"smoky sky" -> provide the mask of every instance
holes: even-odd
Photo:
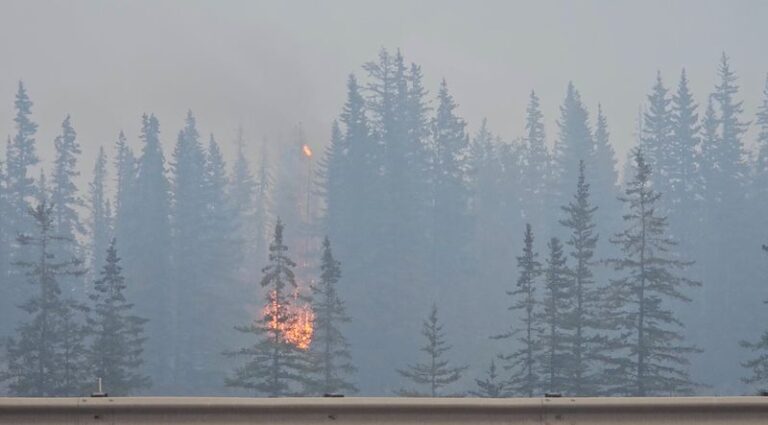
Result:
[[[3,1],[0,5],[0,135],[13,134],[13,97],[18,79],[23,79],[35,104],[33,117],[40,126],[37,145],[47,169],[52,159],[53,140],[65,115],[70,113],[84,151],[82,168],[89,171],[99,145],[110,147],[121,129],[136,147],[141,113],[152,112],[159,117],[167,155],[188,109],[195,111],[202,134],[213,132],[229,153],[237,126],[242,125],[254,156],[263,137],[273,144],[289,142],[296,123],[301,122],[311,145],[317,149],[328,141],[331,123],[344,103],[346,76],[352,72],[363,78],[362,63],[374,59],[380,48],[401,49],[407,60],[420,64],[432,95],[444,77],[473,133],[486,116],[491,130],[510,141],[523,134],[525,107],[530,90],[535,89],[542,100],[550,144],[557,134],[556,119],[568,80],[573,80],[594,117],[598,102],[604,106],[620,161],[634,141],[635,120],[659,70],[669,88],[674,86],[684,66],[700,105],[714,86],[719,55],[725,51],[739,77],[746,113],[752,115],[759,101],[768,68],[765,46],[768,1],[365,1],[355,0],[301,1],[200,1],[178,0],[130,1]]]

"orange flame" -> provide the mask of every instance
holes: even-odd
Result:
[[[313,154],[312,149],[306,144],[305,143],[302,147],[302,151],[305,156],[309,158],[311,158]]]
[[[315,314],[309,305],[290,305],[286,308],[282,308],[278,303],[277,299],[273,291],[270,295],[268,304],[262,311],[263,317],[269,317],[269,321],[267,327],[271,330],[277,330],[285,341],[295,346],[300,349],[305,350],[309,348],[314,331],[314,324]],[[288,316],[287,320],[281,323],[278,318],[281,313]],[[293,298],[298,300],[298,292]]]

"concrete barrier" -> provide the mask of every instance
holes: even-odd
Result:
[[[768,424],[768,397],[620,398],[477,399],[467,398],[414,399],[400,398],[197,398],[157,397],[107,398],[0,398],[0,424],[27,425],[82,425],[86,424],[133,425],[157,425],[198,424],[223,425],[290,424],[461,424],[570,425],[646,425],[650,424],[675,425],[701,424],[746,425]]]

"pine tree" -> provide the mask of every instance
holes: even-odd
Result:
[[[95,376],[100,377],[109,395],[122,396],[129,395],[140,389],[148,388],[151,384],[149,378],[140,373],[140,369],[143,363],[143,345],[146,339],[143,335],[143,327],[148,320],[132,314],[133,304],[127,301],[124,292],[127,286],[122,271],[114,238],[108,245],[103,265],[98,278],[94,282],[94,290],[89,296],[92,306],[92,315],[88,322],[93,338],[89,347],[89,362],[93,368]]]
[[[571,232],[566,243],[570,249],[569,255],[575,261],[570,270],[572,281],[571,297],[573,305],[567,319],[572,334],[570,339],[572,359],[568,378],[564,383],[563,391],[576,395],[593,394],[597,391],[589,373],[594,369],[598,354],[596,344],[600,310],[600,290],[596,288],[593,270],[595,263],[594,256],[598,238],[593,216],[599,208],[592,205],[590,198],[590,184],[586,183],[585,165],[582,160],[579,165],[579,173],[576,191],[571,202],[567,206],[561,207],[567,217],[559,222]]]
[[[445,334],[443,327],[438,318],[438,307],[433,303],[429,318],[423,322],[422,333],[426,340],[426,344],[419,350],[427,354],[427,360],[423,363],[417,363],[406,368],[396,370],[400,375],[418,386],[427,386],[426,392],[415,390],[399,390],[399,396],[424,396],[435,397],[444,396],[442,391],[445,387],[458,381],[467,367],[463,366],[451,366],[449,361],[444,358],[446,353],[452,348],[445,340]]]
[[[744,148],[742,138],[749,124],[740,120],[740,116],[743,112],[743,102],[734,100],[740,88],[736,84],[737,77],[730,67],[728,58],[723,52],[719,69],[720,83],[716,86],[712,96],[717,105],[719,112],[718,120],[721,139],[716,152],[717,163],[722,172],[722,182],[717,182],[723,186],[722,194],[728,197],[727,200],[739,200],[742,195],[747,173]]]
[[[526,135],[522,155],[520,184],[522,188],[522,195],[524,214],[525,219],[533,222],[533,227],[541,232],[546,228],[548,221],[548,203],[552,201],[549,191],[551,181],[550,156],[546,146],[546,141],[543,115],[540,109],[540,101],[535,92],[531,91],[526,112]]]
[[[207,294],[204,288],[209,282],[210,259],[211,247],[206,244],[209,231],[206,227],[207,202],[206,161],[204,150],[200,142],[195,117],[188,111],[183,129],[179,132],[173,154],[172,171],[172,188],[173,202],[171,206],[172,243],[173,249],[173,279],[169,296],[173,299],[176,306],[173,333],[176,340],[173,345],[175,364],[173,383],[177,391],[202,387],[195,365],[201,362],[195,356],[203,351],[199,348],[211,346],[204,337],[211,334],[201,331],[201,324],[193,324],[200,308],[208,309],[211,294]]]
[[[609,233],[617,231],[620,227],[621,204],[617,199],[619,192],[617,166],[615,152],[611,144],[607,118],[600,104],[598,104],[598,108],[594,136],[595,141],[594,162],[585,162],[585,166],[590,170],[590,186],[596,202],[600,204],[601,208],[595,212],[595,221],[600,223],[605,232]]]
[[[539,374],[539,362],[538,357],[541,352],[541,331],[538,316],[536,294],[537,281],[542,271],[533,245],[534,239],[532,228],[530,224],[526,224],[524,239],[524,246],[522,255],[517,257],[518,277],[515,289],[506,293],[514,299],[508,310],[518,313],[521,327],[511,327],[507,333],[493,337],[497,339],[506,339],[514,337],[519,344],[519,348],[509,354],[500,355],[500,359],[506,362],[504,368],[512,373],[509,383],[510,391],[518,395],[532,397],[541,386],[541,378]]]
[[[571,313],[573,306],[571,282],[562,243],[556,238],[551,238],[548,244],[549,253],[544,270],[544,287],[545,291],[540,325],[543,329],[541,347],[547,360],[541,367],[542,382],[546,389],[553,392],[562,391],[570,378],[569,373],[576,366],[569,345],[572,337],[568,331],[571,327]]]
[[[232,172],[232,176],[229,190],[235,215],[239,226],[242,230],[244,244],[242,245],[243,258],[258,258],[262,254],[254,250],[258,247],[257,236],[257,224],[255,220],[255,191],[257,187],[257,183],[252,173],[250,164],[245,154],[245,141],[242,128],[239,127],[236,140],[236,156]],[[242,261],[239,265],[241,276],[252,276],[259,268],[250,262]]]
[[[662,191],[667,192],[669,188],[669,175],[674,166],[670,162],[673,132],[672,119],[672,113],[670,108],[671,100],[668,94],[668,90],[663,84],[661,73],[657,72],[655,85],[653,86],[652,91],[648,96],[648,110],[644,113],[643,128],[640,146],[645,154],[648,163],[656,169],[656,173],[659,177],[658,183],[663,186]]]
[[[227,386],[248,389],[256,393],[274,397],[293,395],[297,393],[297,385],[305,384],[306,356],[304,352],[287,338],[284,331],[295,319],[295,314],[290,310],[291,302],[290,291],[295,290],[297,286],[293,270],[295,264],[287,255],[288,248],[283,243],[283,225],[279,218],[275,227],[273,240],[270,246],[269,264],[264,268],[260,286],[267,289],[264,316],[248,325],[235,327],[239,332],[255,336],[256,340],[253,345],[234,351],[224,353],[231,357],[245,357],[247,362],[235,369],[233,374],[225,380]]]
[[[497,368],[494,360],[492,359],[485,379],[475,379],[477,389],[469,392],[470,395],[474,397],[487,398],[502,398],[508,396],[506,385],[500,378],[497,372]]]
[[[610,393],[641,396],[690,393],[695,384],[691,380],[686,369],[689,362],[689,355],[698,351],[695,347],[685,345],[681,331],[682,323],[674,314],[669,303],[691,301],[683,291],[687,287],[699,286],[701,284],[677,273],[693,263],[681,260],[672,252],[676,243],[667,234],[667,219],[659,214],[657,208],[661,194],[653,189],[651,182],[651,168],[638,148],[634,153],[635,175],[628,185],[622,200],[627,207],[625,230],[610,240],[621,249],[625,257],[609,261],[620,277],[611,281],[611,291],[609,295],[611,323],[618,334],[611,344],[612,356],[609,360],[606,382]]]
[[[594,142],[588,120],[588,113],[582,102],[580,94],[573,84],[569,83],[563,104],[560,108],[561,117],[558,121],[559,137],[555,145],[555,150],[553,156],[553,175],[556,180],[555,187],[555,195],[556,205],[563,205],[567,203],[571,190],[572,182],[577,180],[579,160],[584,160],[587,165],[591,167],[594,163]]]
[[[30,118],[33,103],[30,99],[23,83],[19,82],[15,103],[16,115],[14,119],[17,132],[12,140],[8,142],[6,157],[6,169],[7,187],[12,229],[17,232],[27,232],[32,231],[34,224],[27,213],[30,206],[30,202],[36,194],[33,177],[29,174],[32,168],[40,162],[36,152],[34,136],[38,126]]]
[[[104,264],[105,258],[112,234],[112,220],[110,203],[107,197],[106,189],[107,173],[107,158],[103,147],[100,147],[98,155],[94,166],[93,178],[89,185],[89,200],[90,218],[88,223],[91,240],[90,247],[90,269],[95,272],[95,270],[99,265]]]
[[[742,366],[750,371],[751,375],[742,379],[743,382],[749,384],[755,384],[763,386],[762,391],[768,386],[768,330],[761,335],[760,339],[754,342],[748,341],[740,341],[740,346],[756,354],[756,357],[751,358],[741,363]],[[768,252],[768,246],[764,245],[762,247],[763,251]],[[763,302],[768,303],[768,301]]]
[[[351,362],[350,346],[342,331],[341,326],[351,320],[346,311],[345,305],[339,294],[337,285],[341,277],[341,270],[340,263],[334,258],[328,236],[323,240],[323,251],[321,263],[321,273],[319,282],[310,286],[312,295],[312,310],[315,316],[314,325],[314,331],[310,347],[310,369],[314,375],[307,393],[315,395],[340,393],[345,394],[357,392],[357,387],[346,378],[357,370]]]
[[[85,207],[85,202],[78,196],[78,189],[74,181],[81,175],[77,170],[77,158],[81,153],[81,149],[77,139],[77,135],[71,124],[70,116],[68,114],[62,124],[62,133],[56,137],[54,144],[56,152],[51,193],[51,202],[54,208],[54,222],[58,233],[73,240],[77,236],[84,233],[85,229],[80,220],[77,209]],[[75,248],[76,252],[80,252],[80,248]]]
[[[438,104],[432,126],[433,130],[433,155],[431,177],[433,187],[432,224],[432,282],[438,282],[449,287],[456,286],[460,280],[468,272],[460,266],[466,267],[465,243],[472,229],[472,221],[469,211],[470,190],[466,176],[468,169],[469,138],[465,130],[466,122],[456,114],[457,105],[448,90],[447,83],[443,79],[438,94]]]
[[[142,119],[141,138],[144,144],[141,156],[138,161],[137,173],[129,193],[128,210],[125,242],[118,242],[123,258],[127,279],[138,284],[128,288],[129,296],[137,301],[138,314],[149,319],[147,330],[148,341],[146,358],[148,369],[158,391],[167,391],[172,388],[172,376],[175,371],[173,354],[178,346],[176,339],[178,335],[172,331],[175,327],[178,307],[171,280],[171,235],[169,195],[169,184],[165,175],[165,161],[159,137],[159,122],[155,116],[145,114]]]
[[[8,340],[6,353],[7,367],[0,377],[7,382],[11,393],[17,396],[74,396],[81,395],[90,377],[84,340],[87,330],[79,316],[87,311],[84,306],[64,297],[59,282],[62,277],[83,274],[80,260],[76,258],[57,258],[54,252],[68,252],[64,249],[57,249],[56,245],[72,244],[71,238],[55,234],[55,216],[52,206],[44,202],[29,211],[36,225],[35,234],[20,234],[16,242],[21,246],[30,248],[30,257],[16,261],[15,265],[27,276],[29,283],[39,291],[19,306],[30,317],[17,328],[17,336]]]
[[[679,216],[685,218],[681,223],[685,222],[691,219],[690,211],[695,209],[702,190],[703,183],[700,176],[698,163],[700,155],[698,151],[700,142],[699,133],[700,129],[697,110],[698,106],[695,102],[688,86],[688,81],[685,69],[682,69],[676,93],[672,96],[671,111],[671,118],[672,136],[669,162],[673,165],[669,170],[669,182],[670,192],[667,197],[667,203],[674,206],[676,210],[680,211]]]
[[[272,198],[271,196],[274,184],[273,177],[270,168],[268,154],[266,147],[266,141],[263,141],[261,149],[260,160],[257,175],[254,203],[254,219],[256,230],[254,237],[256,241],[255,251],[258,255],[266,257],[268,249],[268,226],[271,221],[272,205]]]

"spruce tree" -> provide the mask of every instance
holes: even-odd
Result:
[[[274,183],[269,161],[268,152],[266,148],[266,141],[263,141],[261,148],[259,164],[256,176],[256,186],[254,198],[254,221],[256,230],[254,236],[256,242],[255,247],[255,252],[260,256],[257,258],[266,257],[268,253],[268,244],[269,232],[268,227],[271,220],[273,208],[271,195],[273,190]]]
[[[11,393],[17,396],[78,396],[82,394],[86,385],[92,382],[86,356],[85,340],[87,329],[80,316],[87,310],[84,306],[64,296],[60,283],[62,277],[82,275],[81,260],[73,257],[61,258],[56,256],[55,252],[72,252],[56,246],[72,244],[71,238],[55,234],[55,214],[52,206],[43,201],[29,212],[36,226],[34,234],[20,234],[16,240],[20,246],[29,248],[30,256],[13,263],[27,276],[28,282],[38,291],[18,307],[29,316],[17,328],[16,336],[8,340],[6,348],[6,368],[0,376],[5,380]]]
[[[605,383],[610,394],[640,396],[680,394],[690,393],[695,386],[688,374],[689,355],[698,352],[697,348],[685,344],[681,329],[683,325],[672,309],[671,303],[691,301],[683,291],[688,287],[700,286],[701,284],[678,273],[693,263],[678,258],[673,251],[676,243],[668,234],[667,218],[658,213],[658,205],[661,195],[651,185],[651,168],[640,149],[633,152],[635,172],[632,180],[628,182],[622,201],[626,204],[625,229],[610,240],[620,248],[624,256],[610,261],[619,277],[612,280],[608,300],[610,304],[610,323],[618,334],[611,342]]]
[[[643,132],[641,136],[641,147],[649,164],[653,166],[659,178],[657,183],[662,185],[665,193],[669,188],[669,175],[674,166],[670,163],[673,132],[672,119],[672,113],[670,108],[671,100],[668,93],[668,89],[664,86],[660,72],[657,72],[656,80],[651,93],[647,96],[648,108],[644,114],[643,123]]]
[[[257,225],[255,218],[255,191],[258,185],[251,170],[251,166],[246,156],[245,149],[245,141],[242,128],[239,127],[236,140],[236,155],[229,190],[236,220],[242,231],[243,239],[242,258],[260,258],[262,254],[255,250],[259,244],[256,239]],[[242,261],[239,265],[240,273],[243,277],[253,275],[260,268],[248,261]]]
[[[34,224],[27,213],[31,202],[37,192],[34,183],[34,179],[31,175],[31,168],[38,164],[39,160],[36,151],[34,136],[38,127],[31,119],[31,109],[33,105],[22,82],[19,82],[15,102],[16,115],[14,119],[16,129],[16,133],[7,146],[6,163],[7,190],[9,205],[9,215],[14,232],[29,232],[33,230]]]
[[[178,334],[173,332],[176,322],[178,307],[171,278],[171,238],[169,184],[165,174],[165,161],[160,140],[159,122],[155,116],[145,114],[142,119],[141,139],[144,143],[141,156],[138,161],[137,173],[129,195],[128,211],[125,242],[118,242],[123,258],[127,280],[138,283],[129,288],[129,296],[137,301],[138,314],[151,320],[147,325],[148,340],[146,357],[148,372],[153,378],[156,388],[160,391],[173,390],[174,352],[178,348],[177,340]]]
[[[311,395],[334,394],[338,393],[345,394],[358,392],[356,386],[347,378],[357,370],[351,362],[350,346],[341,329],[343,325],[351,320],[347,314],[344,301],[340,297],[337,286],[341,276],[341,265],[333,256],[329,239],[327,237],[323,240],[320,281],[310,285],[312,301],[312,310],[315,316],[314,325],[314,331],[310,347],[310,370],[313,375],[307,393]]]
[[[492,359],[489,367],[486,373],[485,379],[475,379],[477,389],[468,392],[472,397],[488,398],[502,398],[508,396],[506,383],[501,380],[494,360]]]
[[[426,387],[426,391],[407,389],[400,390],[398,394],[402,396],[423,396],[434,397],[445,396],[443,389],[461,379],[463,372],[468,368],[464,366],[451,366],[445,355],[451,348],[445,340],[445,334],[443,327],[438,318],[438,307],[433,303],[428,319],[423,322],[422,333],[427,343],[419,350],[426,353],[427,360],[423,363],[417,363],[406,368],[396,370],[400,375],[420,387]]]
[[[742,381],[747,384],[753,384],[760,385],[763,392],[768,386],[768,331],[765,331],[757,341],[740,341],[740,346],[755,354],[755,356],[741,363],[742,366],[750,371],[750,376],[742,378]],[[762,245],[763,252],[768,252],[768,246]],[[768,301],[763,302],[768,304]]]
[[[52,176],[51,201],[54,208],[54,222],[58,233],[68,238],[73,239],[85,231],[78,214],[78,209],[85,207],[84,201],[80,198],[75,181],[81,174],[77,170],[77,160],[81,152],[80,144],[77,139],[77,135],[71,124],[70,116],[68,114],[62,124],[61,134],[57,136],[54,142],[56,154]],[[78,253],[79,248],[75,248]]]
[[[542,272],[542,267],[537,259],[538,253],[533,249],[534,237],[531,225],[526,223],[524,238],[523,254],[517,257],[518,277],[515,289],[506,293],[514,299],[508,310],[517,313],[515,319],[520,320],[521,326],[511,326],[509,331],[493,338],[500,339],[514,338],[519,344],[513,352],[498,356],[505,362],[504,369],[512,373],[508,385],[511,392],[517,395],[532,397],[541,387],[541,382],[539,357],[542,351],[541,342],[542,331],[538,315],[536,292],[539,278]]]
[[[263,276],[259,285],[266,289],[265,314],[248,325],[235,327],[239,332],[254,336],[256,340],[253,344],[235,351],[224,352],[226,356],[247,358],[245,363],[235,369],[230,377],[225,380],[227,386],[247,389],[259,394],[274,397],[287,396],[297,394],[299,390],[298,386],[306,383],[305,374],[307,370],[306,353],[286,337],[285,330],[295,319],[295,314],[291,310],[291,294],[297,287],[293,270],[295,264],[287,255],[288,248],[283,241],[283,225],[278,217],[274,232],[274,237],[270,246],[269,263],[263,270]]]
[[[468,169],[469,138],[465,131],[466,123],[456,112],[457,105],[448,90],[447,83],[443,79],[438,94],[438,104],[433,122],[433,155],[431,177],[433,194],[432,217],[432,282],[440,282],[448,287],[455,287],[468,271],[460,267],[466,267],[465,243],[472,228],[472,219],[469,213],[469,199],[470,193],[466,176]]]
[[[718,145],[719,149],[715,150],[717,163],[723,174],[720,177],[722,181],[709,183],[722,185],[722,194],[726,197],[726,201],[738,201],[743,194],[743,187],[747,173],[744,147],[742,137],[750,123],[741,121],[740,117],[743,112],[743,102],[735,99],[739,90],[735,73],[731,70],[728,57],[723,53],[718,71],[720,82],[716,86],[712,95],[719,112],[718,120],[721,139]],[[725,204],[732,208],[739,205]]]
[[[94,282],[94,289],[89,296],[91,303],[91,314],[89,325],[93,337],[89,347],[88,361],[92,366],[94,375],[102,380],[105,389],[110,395],[119,396],[130,395],[151,385],[149,378],[141,373],[140,369],[143,363],[143,345],[146,339],[142,333],[147,319],[132,314],[133,304],[127,300],[124,292],[127,286],[125,280],[116,247],[115,238],[108,245],[103,265],[98,278]]]
[[[7,258],[8,264],[24,259],[30,254],[27,247],[16,244],[16,235],[20,233],[29,233],[35,231],[35,224],[28,213],[37,191],[32,173],[39,160],[36,150],[35,134],[38,127],[31,119],[33,103],[30,99],[24,84],[20,81],[16,92],[14,105],[16,113],[14,119],[16,134],[8,140],[5,161],[5,182],[6,210],[4,214],[6,226],[8,249]],[[2,310],[4,321],[0,324],[6,333],[10,332],[17,317],[15,306],[22,302],[29,293],[24,284],[24,276],[18,275],[16,268],[10,267],[8,279],[9,287],[3,299],[6,304]]]
[[[690,212],[696,209],[698,201],[702,196],[703,183],[700,175],[698,163],[700,159],[699,147],[700,143],[698,115],[696,111],[698,107],[688,86],[688,79],[685,69],[682,69],[676,93],[672,95],[671,114],[672,140],[669,153],[672,166],[669,170],[669,182],[670,192],[668,196],[667,204],[674,206],[675,210],[679,211],[680,223],[688,222],[691,218]]]
[[[540,101],[535,92],[531,91],[526,113],[525,135],[521,161],[520,184],[522,191],[521,198],[523,202],[524,218],[535,224],[531,225],[541,232],[548,226],[548,209],[551,196],[548,192],[551,181],[551,171],[550,156],[546,146],[545,130],[542,113],[540,109]]]
[[[579,165],[579,173],[575,194],[567,206],[561,207],[567,217],[559,222],[569,231],[569,237],[566,243],[570,249],[569,255],[574,262],[570,269],[572,281],[571,294],[572,308],[567,317],[571,334],[569,342],[572,356],[568,378],[564,383],[562,391],[578,396],[594,394],[597,390],[590,376],[595,367],[598,354],[597,339],[600,317],[600,290],[595,285],[593,268],[595,264],[594,255],[598,240],[598,236],[593,218],[598,208],[592,204],[590,197],[590,184],[586,183],[585,165],[582,160]]]
[[[172,169],[172,200],[171,209],[173,274],[169,296],[173,298],[177,308],[172,314],[176,329],[172,330],[174,341],[173,345],[175,369],[173,378],[175,391],[202,387],[195,365],[203,363],[194,357],[201,352],[200,346],[207,347],[211,345],[203,338],[210,333],[205,332],[201,335],[202,324],[193,324],[200,308],[209,309],[210,294],[205,293],[204,286],[209,284],[209,270],[212,265],[209,261],[210,247],[206,245],[208,233],[205,222],[208,205],[206,203],[206,159],[196,126],[196,121],[191,111],[187,111],[184,129],[179,132],[173,154]]]
[[[105,258],[112,234],[112,220],[110,203],[107,196],[107,158],[103,147],[100,147],[98,155],[94,166],[93,178],[89,185],[89,204],[90,216],[88,224],[91,242],[89,247],[90,253],[90,270],[95,274],[97,268],[104,263]]]
[[[558,121],[559,133],[553,155],[554,195],[555,205],[563,205],[568,202],[573,182],[577,180],[579,161],[583,160],[590,167],[596,166],[594,155],[595,150],[593,137],[589,122],[588,112],[582,102],[580,94],[573,84],[569,83],[564,101],[560,109],[560,117]]]
[[[576,365],[573,358],[575,353],[570,350],[571,336],[569,330],[571,326],[573,303],[571,281],[562,244],[558,238],[551,238],[548,244],[549,253],[544,270],[544,288],[543,307],[541,311],[541,325],[543,332],[541,342],[541,348],[546,359],[541,368],[541,375],[542,384],[546,390],[553,392],[562,391],[570,378],[569,374]]]

